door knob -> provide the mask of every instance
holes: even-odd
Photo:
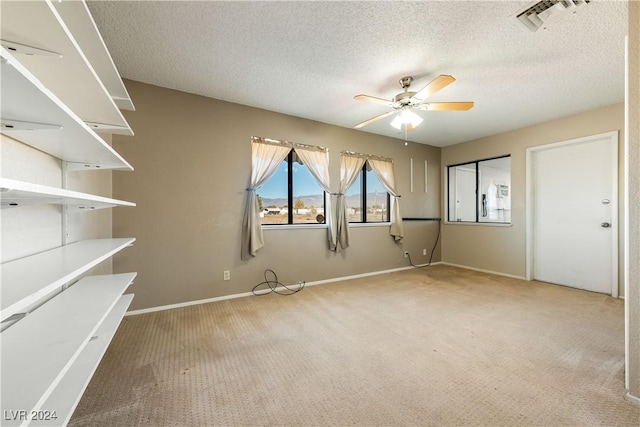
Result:
[[[610,223],[606,222],[602,222],[604,223],[601,223],[601,227],[605,228],[609,228],[610,227]]]

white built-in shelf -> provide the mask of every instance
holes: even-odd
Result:
[[[134,106],[105,44],[84,1],[63,1],[52,3],[67,26],[104,85],[112,99],[120,109],[135,110]]]
[[[1,133],[61,159],[81,165],[85,164],[99,167],[103,169],[118,169],[133,170],[132,166],[91,129],[86,124],[4,48],[0,48],[0,54],[2,58],[0,79],[2,98],[0,105],[0,113],[2,120]],[[79,87],[76,91],[83,91]]]
[[[123,295],[93,336],[97,337],[89,341],[73,365],[69,369],[49,398],[43,403],[42,408],[56,408],[56,419],[42,420],[35,420],[31,422],[30,426],[49,426],[56,427],[68,423],[88,384],[114,335],[132,300],[134,295]]]
[[[59,290],[66,284],[126,247],[131,245],[135,242],[135,238],[118,238],[114,239],[100,239],[84,240],[5,263],[0,265],[2,286],[0,290],[0,320],[4,321],[14,315],[25,313],[35,304]]]
[[[85,122],[93,124],[106,132],[128,135],[134,135],[128,124],[75,38],[82,39],[86,34],[73,34],[50,0],[40,1],[12,1],[2,2],[2,13],[0,17],[0,37],[4,46],[12,50],[20,62]],[[41,49],[58,55],[22,54],[22,47]]]
[[[28,420],[13,420],[5,415],[20,410],[25,410],[29,416],[34,411],[58,411],[53,407],[47,409],[44,405],[87,346],[136,275],[134,272],[124,274],[86,277],[56,296],[21,320],[2,332],[1,366],[2,374],[1,392],[2,396],[1,407],[3,416],[3,425],[29,425]],[[63,393],[56,393],[55,399],[67,400]],[[77,401],[77,396],[65,396],[70,400]]]
[[[4,178],[0,178],[0,204],[3,209],[20,207],[41,204],[59,204],[67,206],[69,213],[81,212],[105,208],[109,208],[119,206],[135,206],[135,203],[108,198],[59,188],[40,185]]]

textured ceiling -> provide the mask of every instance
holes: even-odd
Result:
[[[97,1],[87,3],[122,76],[133,80],[346,127],[387,111],[385,106],[353,100],[353,96],[361,93],[389,99],[402,90],[396,80],[408,74],[416,79],[411,89],[420,89],[439,74],[451,74],[458,80],[433,96],[430,101],[475,101],[475,107],[467,112],[419,112],[425,122],[407,135],[407,140],[441,147],[616,103],[624,100],[624,38],[627,32],[627,2],[595,0],[552,24],[549,28],[534,33],[521,26],[513,16],[532,1],[314,2],[283,2]],[[389,125],[392,116],[361,130],[402,139],[406,138]]]

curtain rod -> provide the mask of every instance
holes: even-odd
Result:
[[[376,160],[385,161],[393,163],[393,159],[381,156],[361,153],[351,151],[343,150],[340,154],[342,155],[354,157],[361,157],[367,159],[371,159]]]
[[[327,152],[329,150],[325,147],[323,147],[291,142],[289,141],[285,141],[262,137],[252,136],[251,139],[252,142],[279,145],[286,145],[293,148],[297,148]]]

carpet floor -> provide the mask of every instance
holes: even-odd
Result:
[[[518,280],[440,265],[306,288],[293,296],[272,295],[234,299],[125,318],[70,421],[71,426],[251,426],[255,425],[298,426],[371,425],[498,426],[640,426],[640,408],[624,400],[624,301],[602,295],[548,284]]]

